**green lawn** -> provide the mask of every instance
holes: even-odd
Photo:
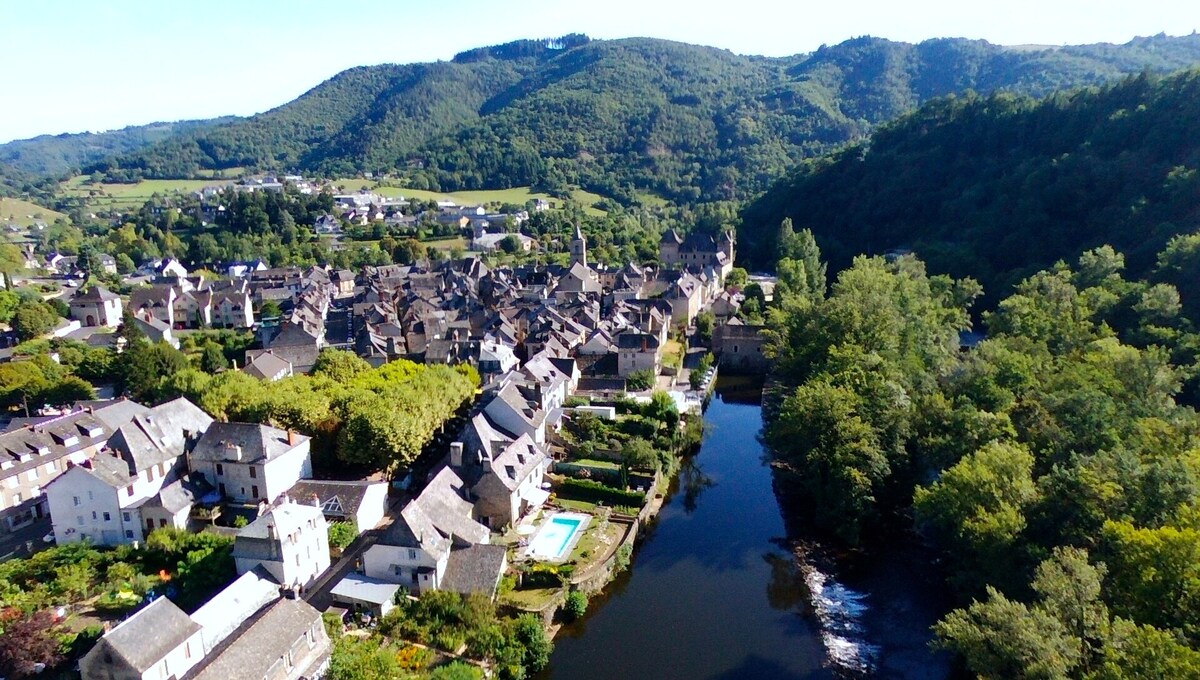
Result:
[[[620,469],[620,465],[616,462],[609,460],[589,458],[583,458],[570,461],[574,464],[603,469],[614,470]]]
[[[38,221],[42,221],[50,225],[58,218],[66,218],[64,214],[24,200],[9,198],[0,198],[0,223],[12,222],[24,226],[29,226]]]
[[[561,592],[561,588],[537,588],[539,589],[513,590],[500,596],[501,602],[515,606],[522,609],[533,611],[540,611],[554,600]]]
[[[396,187],[380,187],[374,190],[382,196],[413,198],[424,200],[450,200],[463,205],[495,203],[511,203],[520,205],[530,200],[538,198],[549,201],[561,202],[561,200],[544,193],[532,192],[529,187],[521,187],[497,190],[466,191],[443,193]],[[585,206],[585,210],[590,214],[599,216],[607,213],[591,206],[604,196],[579,189],[573,190],[573,199]],[[370,182],[366,180],[336,180],[337,184],[357,181]]]
[[[224,182],[233,183],[233,179],[191,179],[167,180],[151,179],[129,184],[110,183],[86,184],[87,176],[76,176],[63,185],[63,194],[84,197],[91,206],[98,209],[103,208],[135,209],[139,207],[155,194],[165,195],[177,192],[189,192],[198,190],[206,186]]]

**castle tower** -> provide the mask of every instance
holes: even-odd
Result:
[[[588,264],[586,239],[582,233],[580,227],[576,225],[574,237],[570,245],[571,258],[572,264],[579,263],[586,267]]]

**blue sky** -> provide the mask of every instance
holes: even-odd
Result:
[[[0,0],[0,43],[6,48],[0,74],[0,142],[39,134],[110,129],[156,121],[257,113],[288,101],[337,72],[356,65],[444,60],[465,49],[523,38],[582,32],[596,38],[651,36],[725,48],[738,53],[778,56],[800,53],[863,34],[913,42],[934,37],[982,38],[998,44],[1073,44],[1089,42],[1124,42],[1135,36],[1161,33],[1180,36],[1200,29],[1200,13],[1195,0],[1120,2],[1109,0],[909,0],[788,1],[610,0],[583,3],[566,0],[353,0],[327,1],[227,0]]]

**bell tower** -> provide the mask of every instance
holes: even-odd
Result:
[[[587,248],[586,239],[578,225],[576,225],[575,230],[574,237],[570,244],[570,248],[572,264],[579,263],[586,267],[588,266],[587,255]]]

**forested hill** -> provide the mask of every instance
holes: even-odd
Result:
[[[1010,94],[941,99],[875,132],[869,144],[857,145],[827,157],[809,161],[744,210],[740,247],[758,265],[770,262],[782,218],[791,217],[796,229],[810,228],[834,268],[844,268],[857,253],[914,250],[935,271],[977,278],[995,300],[1008,295],[1014,282],[1061,259],[1072,260],[1085,250],[1107,243],[1126,253],[1131,274],[1144,275],[1171,235],[1198,230],[1200,210],[1200,70],[1188,70],[1164,78],[1142,74],[1106,88],[1055,94],[1041,101]]]
[[[156,123],[97,133],[46,135],[0,144],[0,161],[30,175],[59,175],[112,156],[134,152],[183,133],[236,120],[233,116],[213,119]]]
[[[290,103],[249,119],[182,135],[95,168],[117,176],[179,177],[204,169],[239,167],[343,174],[358,171],[404,171],[417,187],[447,190],[531,185],[552,191],[573,183],[629,202],[645,190],[682,202],[743,197],[762,190],[794,163],[855,139],[933,97],[969,89],[988,92],[1002,87],[1039,96],[1061,87],[1103,83],[1145,69],[1167,71],[1200,62],[1200,36],[1140,38],[1127,44],[1019,50],[963,39],[938,39],[915,45],[861,37],[802,56],[775,58],[739,56],[723,50],[652,39],[593,41],[579,35],[556,41],[527,41],[467,52],[446,63],[362,67],[343,72]]]

